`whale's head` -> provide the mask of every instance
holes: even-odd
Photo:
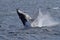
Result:
[[[31,26],[29,20],[32,19],[29,15],[25,13],[18,9],[16,9],[17,13],[19,17],[19,20],[20,18],[24,26],[29,27]]]

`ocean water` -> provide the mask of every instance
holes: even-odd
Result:
[[[0,40],[60,40],[60,0],[0,0]],[[22,11],[28,14],[34,19],[35,19],[34,23],[37,23],[33,26],[37,26],[36,25],[40,27],[33,27],[29,29],[23,29],[24,27],[20,19],[19,19],[17,14],[16,11],[17,7],[18,8]]]

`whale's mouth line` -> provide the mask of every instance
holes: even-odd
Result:
[[[36,27],[49,26],[53,26],[59,24],[59,23],[54,20],[48,13],[48,12],[45,14],[42,13],[40,9],[39,8],[39,13],[36,19],[34,20],[26,13],[22,12],[21,10],[17,9],[17,13],[19,17],[19,20],[20,18],[23,24],[26,28],[29,27]],[[30,22],[31,21],[33,22]]]

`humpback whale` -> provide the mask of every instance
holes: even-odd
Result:
[[[19,17],[19,20],[20,18],[25,28],[34,27],[42,27],[49,26],[53,26],[58,24],[60,23],[56,21],[47,13],[48,14],[43,14],[39,8],[39,13],[36,19],[31,18],[27,13],[21,11],[21,10],[18,9],[16,10]],[[29,21],[32,20],[32,22]]]
[[[31,22],[30,24],[29,20],[32,19],[29,15],[25,13],[18,9],[16,9],[18,15],[20,20],[21,20],[25,28],[27,28],[31,27]]]

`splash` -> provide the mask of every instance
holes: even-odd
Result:
[[[42,13],[40,9],[39,10],[39,14],[37,18],[33,21],[31,25],[34,27],[39,26],[37,27],[48,26],[53,26],[59,23],[57,22],[50,16],[48,12],[45,14]]]
[[[56,9],[54,10],[60,9],[60,7],[54,7],[51,9]]]

